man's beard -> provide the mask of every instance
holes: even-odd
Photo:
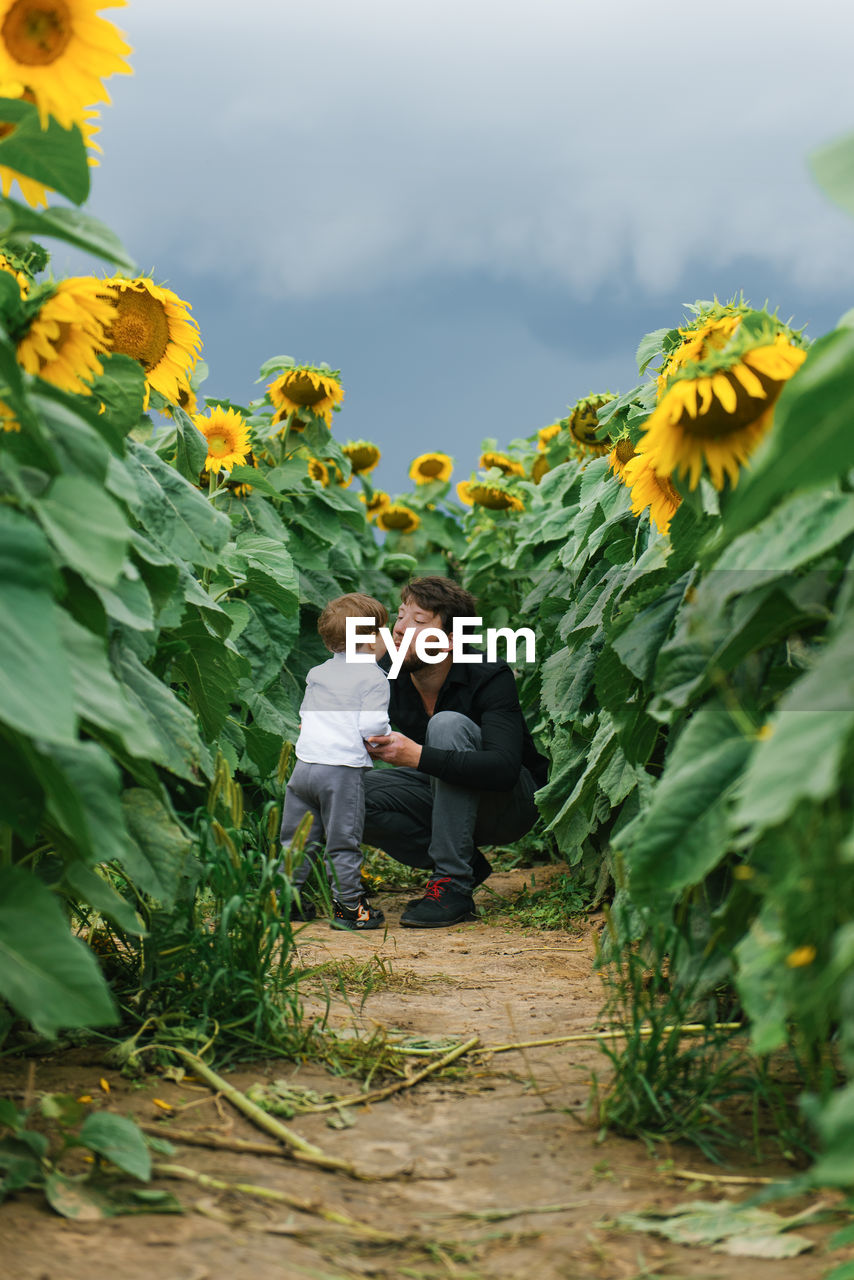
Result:
[[[401,669],[406,671],[411,674],[420,671],[429,665],[421,658],[413,648],[408,651],[401,664]]]

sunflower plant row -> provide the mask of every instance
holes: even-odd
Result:
[[[197,992],[203,971],[162,959],[218,932],[197,908],[200,895],[228,893],[214,863],[255,859],[262,885],[274,886],[280,796],[307,668],[325,656],[313,624],[329,597],[358,587],[388,597],[392,585],[363,500],[348,488],[355,468],[329,428],[344,395],[338,371],[277,356],[262,367],[263,394],[248,407],[202,397],[201,335],[188,303],[136,268],[110,230],[77,208],[41,209],[55,191],[79,205],[88,193],[90,103],[107,99],[102,77],[126,69],[124,39],[86,0],[50,4],[0,3],[0,140],[0,168],[6,192],[15,181],[28,205],[5,198],[0,213],[0,670],[0,951],[1,1039],[17,1016],[48,1036],[63,1028],[115,1024],[119,1010],[94,953],[125,974],[139,1015],[163,1013],[163,992],[173,980],[210,1013],[213,989]],[[252,949],[285,964],[275,894],[254,894],[253,921],[241,910],[219,932],[259,942]],[[113,273],[53,279],[45,246],[57,238],[107,260]],[[68,926],[82,922],[94,951]],[[250,1004],[262,988],[247,984]]]
[[[847,1185],[854,1179],[849,1143],[854,1123],[854,1027],[851,1012],[854,993],[854,804],[849,781],[854,748],[854,602],[850,569],[854,546],[854,328],[846,324],[812,344],[768,312],[739,301],[697,303],[679,327],[647,335],[637,352],[640,371],[656,374],[624,396],[588,397],[570,416],[539,432],[539,449],[549,468],[514,480],[522,511],[480,512],[470,530],[464,573],[490,622],[521,619],[536,626],[542,665],[521,679],[529,713],[548,746],[552,772],[537,800],[548,832],[594,900],[616,881],[611,958],[641,946],[652,966],[669,964],[654,939],[681,939],[671,981],[687,991],[733,989],[758,1060],[785,1048],[793,1054],[817,1133],[826,1146],[814,1176]],[[595,403],[590,431],[571,430],[588,408]]]

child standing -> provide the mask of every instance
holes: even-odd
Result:
[[[301,726],[295,749],[297,761],[286,789],[281,834],[282,846],[289,846],[302,819],[309,812],[313,818],[306,842],[306,855],[292,880],[298,889],[305,884],[320,855],[320,848],[325,842],[325,861],[333,902],[333,927],[355,930],[378,929],[384,922],[383,912],[371,906],[361,886],[361,843],[365,809],[364,775],[374,765],[363,742],[367,736],[391,733],[388,717],[390,691],[387,676],[374,662],[347,662],[345,651],[347,617],[373,618],[377,627],[387,625],[388,612],[377,599],[355,592],[330,601],[318,618],[318,633],[333,657],[308,671],[304,700],[300,708]],[[310,920],[317,912],[307,901],[291,917]],[[374,654],[376,642],[358,645],[358,651]]]

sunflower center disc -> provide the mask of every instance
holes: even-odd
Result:
[[[117,353],[125,354],[137,360],[148,370],[157,365],[166,353],[169,341],[168,321],[163,305],[146,292],[127,289],[121,292],[117,304],[117,315],[111,329],[109,338],[111,349]]]
[[[214,434],[208,438],[208,452],[212,457],[219,458],[224,456],[231,451],[231,441],[223,434]]]
[[[19,64],[37,66],[49,65],[59,58],[72,38],[71,16],[67,4],[62,0],[15,0],[2,25],[2,37],[9,55]]]
[[[289,399],[298,404],[309,407],[313,406],[326,396],[322,386],[317,388],[310,377],[303,373],[298,373],[289,378],[284,387],[285,392]]]
[[[421,474],[428,476],[436,476],[441,474],[443,465],[441,461],[433,459],[423,462],[420,467]]]
[[[728,371],[724,375],[736,393],[736,408],[731,412],[727,411],[714,393],[707,412],[691,418],[685,410],[680,420],[681,427],[691,436],[714,439],[726,438],[749,426],[774,405],[782,390],[785,381],[775,381],[755,371],[766,393],[766,398],[762,399],[752,395],[744,388],[732,372]]]

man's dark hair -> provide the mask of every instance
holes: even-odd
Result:
[[[443,630],[447,633],[451,632],[454,617],[477,617],[477,601],[473,595],[451,579],[438,576],[427,576],[408,582],[401,590],[401,603],[413,602],[423,609],[440,616]]]

